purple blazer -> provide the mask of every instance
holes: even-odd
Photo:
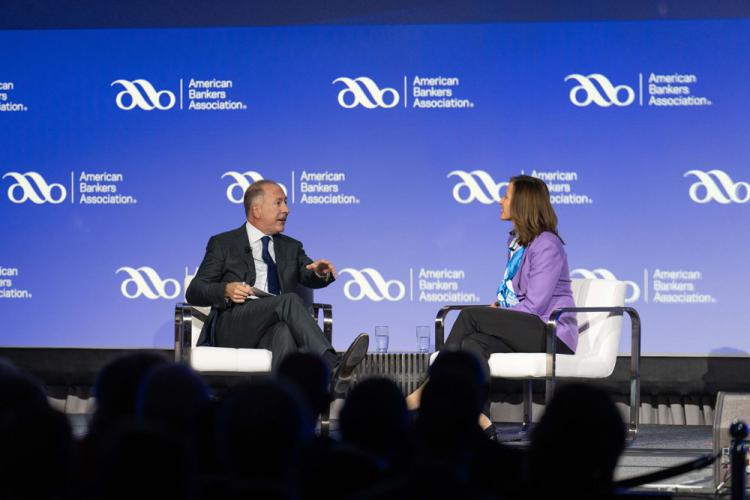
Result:
[[[576,307],[573,300],[566,252],[560,239],[553,232],[544,232],[539,235],[526,247],[519,270],[511,280],[519,303],[509,309],[536,315],[546,322],[553,310],[565,307]],[[578,328],[575,314],[568,313],[561,316],[557,328],[557,337],[575,353],[578,339]],[[511,235],[508,244],[513,239]]]

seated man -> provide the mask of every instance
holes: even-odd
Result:
[[[269,349],[273,355],[272,367],[276,368],[286,355],[297,350],[303,350],[322,356],[334,369],[334,381],[338,381],[340,391],[349,379],[353,370],[366,354],[369,341],[367,334],[359,334],[342,358],[338,356],[299,296],[293,292],[298,284],[311,288],[323,288],[335,280],[335,267],[326,259],[313,261],[306,255],[300,242],[282,234],[289,212],[285,193],[277,183],[267,180],[261,180],[250,185],[243,196],[247,222],[239,228],[210,237],[204,258],[186,293],[186,298],[191,305],[211,306],[211,312],[202,330],[197,344],[224,347]]]

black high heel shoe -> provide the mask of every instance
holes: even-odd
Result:
[[[483,433],[489,440],[493,441],[498,442],[498,437],[496,429],[494,424],[492,422],[491,425],[486,428],[482,430]]]

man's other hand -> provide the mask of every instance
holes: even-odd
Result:
[[[335,267],[332,263],[325,259],[319,259],[306,266],[307,269],[315,272],[318,276],[327,279],[331,274],[334,278],[337,276]]]
[[[224,296],[233,302],[240,304],[245,302],[249,296],[255,295],[254,294],[251,287],[243,282],[230,282],[225,285],[224,290]]]

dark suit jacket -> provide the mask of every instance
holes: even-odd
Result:
[[[253,257],[244,223],[240,228],[222,233],[211,237],[207,245],[206,253],[196,275],[186,291],[186,299],[190,304],[198,306],[211,306],[211,312],[203,327],[197,345],[215,345],[214,330],[217,316],[235,305],[224,300],[224,288],[226,283],[244,281],[251,286],[255,284],[256,275]],[[320,278],[312,271],[305,268],[312,261],[305,253],[301,242],[282,234],[273,236],[275,257],[281,293],[293,293],[298,284],[311,288],[323,288],[334,280],[333,275],[328,280]]]

